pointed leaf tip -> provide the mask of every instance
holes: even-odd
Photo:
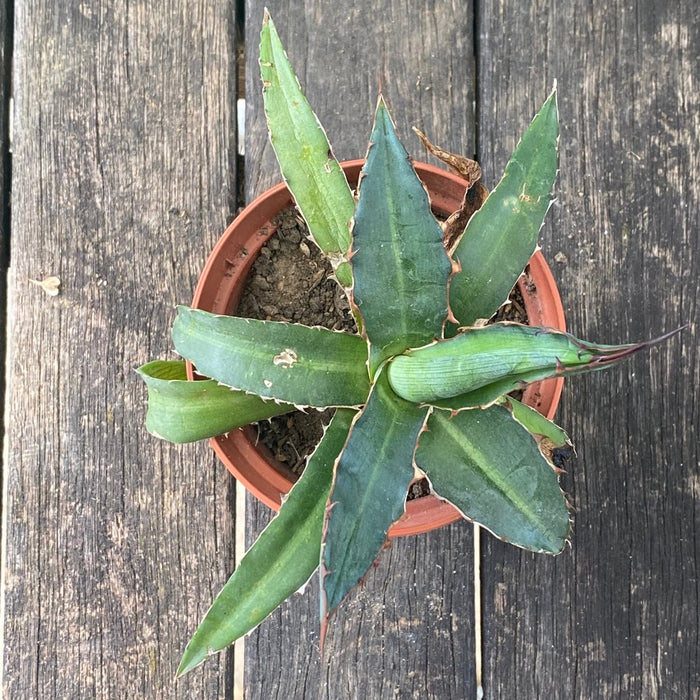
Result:
[[[382,93],[380,91],[378,98],[375,113],[375,120],[374,129],[376,129],[380,123],[395,132],[396,129],[394,120]]]

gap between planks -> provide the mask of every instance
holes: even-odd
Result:
[[[475,679],[476,685],[476,700],[482,700],[484,696],[483,683],[482,628],[482,614],[481,571],[480,567],[481,555],[481,529],[479,525],[475,523],[473,530],[473,564],[474,570],[473,574],[474,616]]]
[[[235,568],[237,569],[245,552],[246,546],[246,489],[236,480],[235,489],[235,507],[234,534]],[[233,700],[244,700],[245,694],[245,635],[234,642],[233,659]]]

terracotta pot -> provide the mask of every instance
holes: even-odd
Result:
[[[226,230],[207,261],[196,290],[192,306],[219,314],[232,314],[236,309],[248,273],[261,247],[276,230],[270,220],[293,203],[285,184],[280,184],[264,193],[245,209]],[[260,500],[275,510],[279,509],[283,495],[287,493],[297,476],[276,460],[264,446],[254,446],[256,435],[252,426],[210,440],[215,452],[233,475]],[[558,291],[549,268],[539,250],[531,259],[525,274],[519,282],[530,324],[565,329],[564,315]],[[430,495],[408,501],[405,516],[390,529],[389,535],[394,537],[425,532],[453,522],[461,517],[453,506]],[[416,170],[429,191],[433,208],[437,215],[445,217],[459,208],[463,197],[465,184],[459,177],[431,165],[415,163]],[[549,418],[553,417],[561,394],[563,378],[533,383],[525,389],[524,400]],[[351,185],[356,186],[363,160],[354,160],[341,164]]]

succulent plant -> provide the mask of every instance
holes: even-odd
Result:
[[[351,190],[322,129],[299,86],[270,17],[266,13],[261,34],[260,61],[269,134],[285,180],[315,242],[331,262],[338,281],[345,289],[360,332],[354,334],[279,322],[253,320],[179,307],[172,334],[176,350],[209,379],[187,382],[184,361],[152,362],[139,369],[149,389],[148,429],[177,443],[205,438],[300,407],[335,408],[335,415],[279,512],[244,557],[187,646],[179,671],[185,672],[252,629],[319,570],[322,638],[331,613],[360,581],[384,546],[389,528],[404,512],[407,490],[416,473],[427,477],[434,492],[497,536],[523,548],[555,554],[562,550],[570,534],[570,512],[551,453],[570,444],[563,430],[508,394],[526,383],[548,377],[604,369],[650,344],[594,345],[563,332],[511,323],[479,324],[501,307],[537,246],[538,233],[550,204],[557,167],[558,117],[555,92],[547,99],[518,145],[499,184],[446,249],[442,224],[432,215],[429,198],[398,136],[384,100],[380,95],[357,196]]]

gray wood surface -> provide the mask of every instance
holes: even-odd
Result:
[[[233,560],[232,483],[205,445],[175,449],[147,435],[143,428],[145,392],[133,369],[150,358],[173,355],[168,331],[176,303],[189,301],[206,254],[231,216],[231,193],[235,191],[233,113],[229,99],[234,72],[233,17],[225,3],[101,3],[28,1],[16,4],[12,251],[9,287],[9,341],[5,521],[3,698],[225,698],[231,695],[230,655],[221,656],[178,685],[172,681],[184,644],[225,577]],[[51,298],[30,281],[49,275],[61,277],[61,294]]]
[[[480,17],[480,153],[486,173],[500,172],[529,115],[557,79],[562,128],[558,196],[541,237],[541,246],[554,265],[571,331],[587,338],[613,342],[650,338],[689,322],[692,326],[670,344],[637,357],[618,370],[568,379],[558,417],[578,448],[565,482],[576,508],[572,550],[553,560],[522,553],[489,538],[484,553],[486,695],[493,698],[700,698],[700,652],[698,616],[700,592],[700,500],[698,320],[700,202],[697,175],[700,144],[699,40],[700,22],[694,2],[525,3],[487,2]]]
[[[172,678],[185,643],[233,567],[235,506],[232,481],[205,444],[173,448],[148,436],[143,428],[145,393],[132,369],[149,358],[174,356],[168,334],[175,303],[188,302],[208,251],[233,214],[243,182],[235,154],[236,9],[245,10],[247,120],[244,194],[251,199],[279,179],[263,123],[256,54],[263,3],[85,3],[15,2],[12,257],[8,289],[8,346],[3,518],[3,698],[230,698],[234,667],[230,651],[216,657],[177,683]],[[700,479],[697,334],[699,262],[700,20],[692,0],[591,3],[501,0],[477,4],[445,0],[418,4],[276,0],[268,3],[289,54],[341,160],[364,155],[379,81],[411,154],[423,158],[412,124],[450,150],[479,154],[487,186],[494,186],[520,134],[557,79],[562,127],[558,197],[540,239],[559,283],[571,331],[596,341],[639,340],[690,323],[680,338],[611,372],[568,379],[558,418],[578,447],[564,482],[576,507],[573,548],[555,559],[526,554],[483,535],[484,690],[486,698],[700,698]],[[246,699],[459,699],[475,697],[472,526],[456,524],[436,533],[394,541],[359,591],[336,612],[323,658],[319,656],[317,585],[282,606],[246,640]],[[270,511],[248,498],[248,541],[269,521]],[[31,281],[59,275],[62,293],[52,298]]]

